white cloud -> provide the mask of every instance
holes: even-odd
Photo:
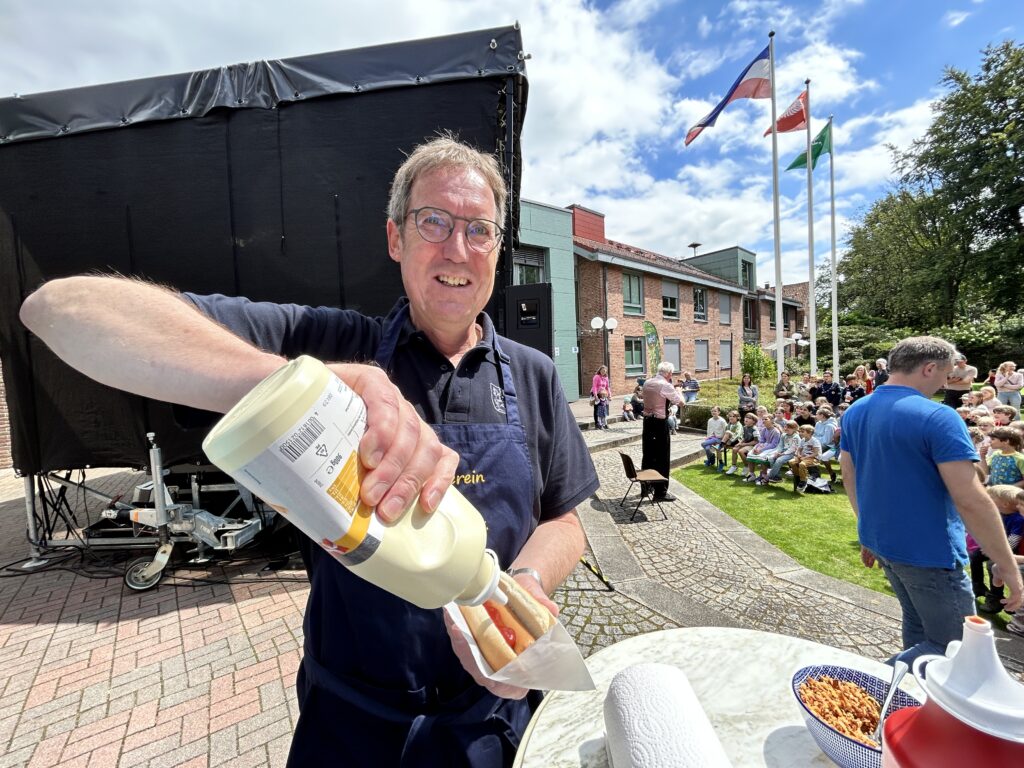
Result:
[[[943,16],[942,23],[951,28],[955,28],[967,20],[972,13],[965,11],[949,11]]]
[[[698,31],[699,35],[702,39],[706,39],[712,30],[713,29],[713,25],[706,15],[702,15],[698,23]]]

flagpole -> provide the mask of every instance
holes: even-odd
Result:
[[[834,168],[835,142],[833,130],[833,117],[831,114],[829,118],[830,168],[831,225],[831,303],[832,314],[831,318],[832,336],[832,365],[835,376],[835,380],[839,380],[839,348],[838,325],[837,278],[836,233],[834,179]]]
[[[771,97],[772,153],[773,205],[774,223],[775,310],[777,376],[780,381],[784,368],[782,286],[782,274],[780,232],[779,184],[775,86],[774,45],[774,29],[769,34],[769,73]]]
[[[810,372],[813,377],[817,373],[816,340],[817,333],[816,324],[815,278],[815,249],[813,229],[813,172],[811,158],[811,131],[810,78],[805,81],[806,90],[805,113],[806,121],[807,171],[808,240],[808,272],[809,276],[807,317],[809,326],[810,360]]]

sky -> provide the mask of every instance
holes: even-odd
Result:
[[[689,127],[711,110],[775,31],[777,110],[781,115],[809,79],[813,135],[834,115],[836,232],[839,255],[849,226],[892,187],[892,157],[887,145],[905,149],[927,130],[946,66],[976,72],[985,46],[1024,38],[1024,3],[1019,0],[619,0],[289,0],[285,3],[260,0],[89,0],[0,0],[0,96],[32,93],[371,45],[521,23],[530,86],[523,136],[522,197],[560,207],[576,203],[605,214],[607,237],[673,257],[691,256],[690,242],[700,242],[698,253],[738,245],[757,253],[759,283],[774,282],[771,139],[761,136],[770,123],[770,100],[735,101],[687,148],[682,144]],[[779,134],[782,281],[806,281],[808,274],[807,172],[782,170],[805,147],[805,132]],[[823,156],[813,177],[815,264],[827,263],[831,253],[828,156]]]

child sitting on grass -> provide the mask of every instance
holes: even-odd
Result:
[[[829,474],[830,478],[833,483],[837,480],[832,461],[838,458],[838,424],[833,417],[832,408],[822,407],[815,415],[815,422],[813,432],[814,437],[818,439],[821,445],[822,451],[820,459]]]
[[[987,477],[986,485],[993,486],[1006,485],[1024,488],[1024,455],[1020,451],[1024,442],[1018,432],[1008,427],[996,427],[989,432],[990,445],[983,469]]]
[[[819,459],[821,452],[821,443],[813,436],[813,427],[806,425],[799,428],[800,444],[797,456],[790,460],[789,466],[797,476],[799,482],[797,488],[798,492],[805,492],[810,468],[820,466]]]
[[[738,410],[733,410],[728,413],[726,429],[721,441],[716,448],[716,452],[717,468],[719,472],[725,471],[728,454],[732,447],[742,440],[743,427],[740,421],[740,414]]]
[[[756,444],[758,439],[756,428],[757,418],[753,413],[747,413],[743,419],[743,428],[740,440],[736,443],[732,449],[732,465],[725,473],[731,475],[736,473],[739,463],[744,462],[747,454]]]
[[[1024,517],[1020,514],[1024,506],[1024,489],[1008,485],[995,485],[987,488],[987,492],[1000,513],[1002,524],[1011,548],[1015,553],[1024,535]],[[984,579],[984,563],[989,559],[973,540],[968,539],[968,545],[975,544],[969,556],[972,587],[975,597],[984,597],[980,610],[990,613],[999,613],[1002,609],[1002,599],[1004,595],[1004,588],[991,586],[991,573],[988,587]]]
[[[767,415],[763,418],[764,426],[761,430],[758,443],[751,449],[746,458],[747,470],[744,475],[744,482],[766,483],[767,471],[768,467],[778,454],[778,449],[781,438],[781,431],[775,426],[774,417]],[[761,465],[760,478],[756,474],[756,465]]]
[[[776,483],[781,482],[781,472],[783,467],[788,465],[791,460],[796,457],[800,446],[800,439],[798,431],[799,426],[793,419],[783,423],[783,433],[779,447],[779,452],[774,459],[766,476],[767,483]]]
[[[626,421],[636,421],[636,416],[634,415],[630,397],[626,396],[623,401],[622,408],[622,418]]]
[[[1007,426],[1018,419],[1018,413],[1017,409],[1010,405],[1002,404],[992,409],[992,415],[995,420],[996,426]]]
[[[711,411],[711,416],[707,424],[706,439],[701,443],[701,447],[704,451],[706,455],[705,466],[714,466],[715,462],[715,449],[721,442],[725,434],[727,426],[726,420],[721,417],[719,406],[712,406]]]

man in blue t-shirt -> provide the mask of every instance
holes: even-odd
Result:
[[[979,460],[963,422],[956,412],[929,399],[942,386],[953,366],[957,351],[945,340],[928,336],[907,338],[895,345],[889,357],[890,379],[870,397],[860,399],[848,409],[842,420],[840,464],[852,507],[857,517],[862,562],[869,568],[878,562],[899,599],[903,614],[903,651],[888,660],[900,659],[908,663],[924,653],[944,653],[949,641],[961,638],[963,617],[976,613],[971,583],[964,570],[967,560],[964,524],[997,566],[1011,593],[1003,602],[1007,611],[1021,608],[1024,586],[1005,537],[998,511],[979,482],[972,463]]]

